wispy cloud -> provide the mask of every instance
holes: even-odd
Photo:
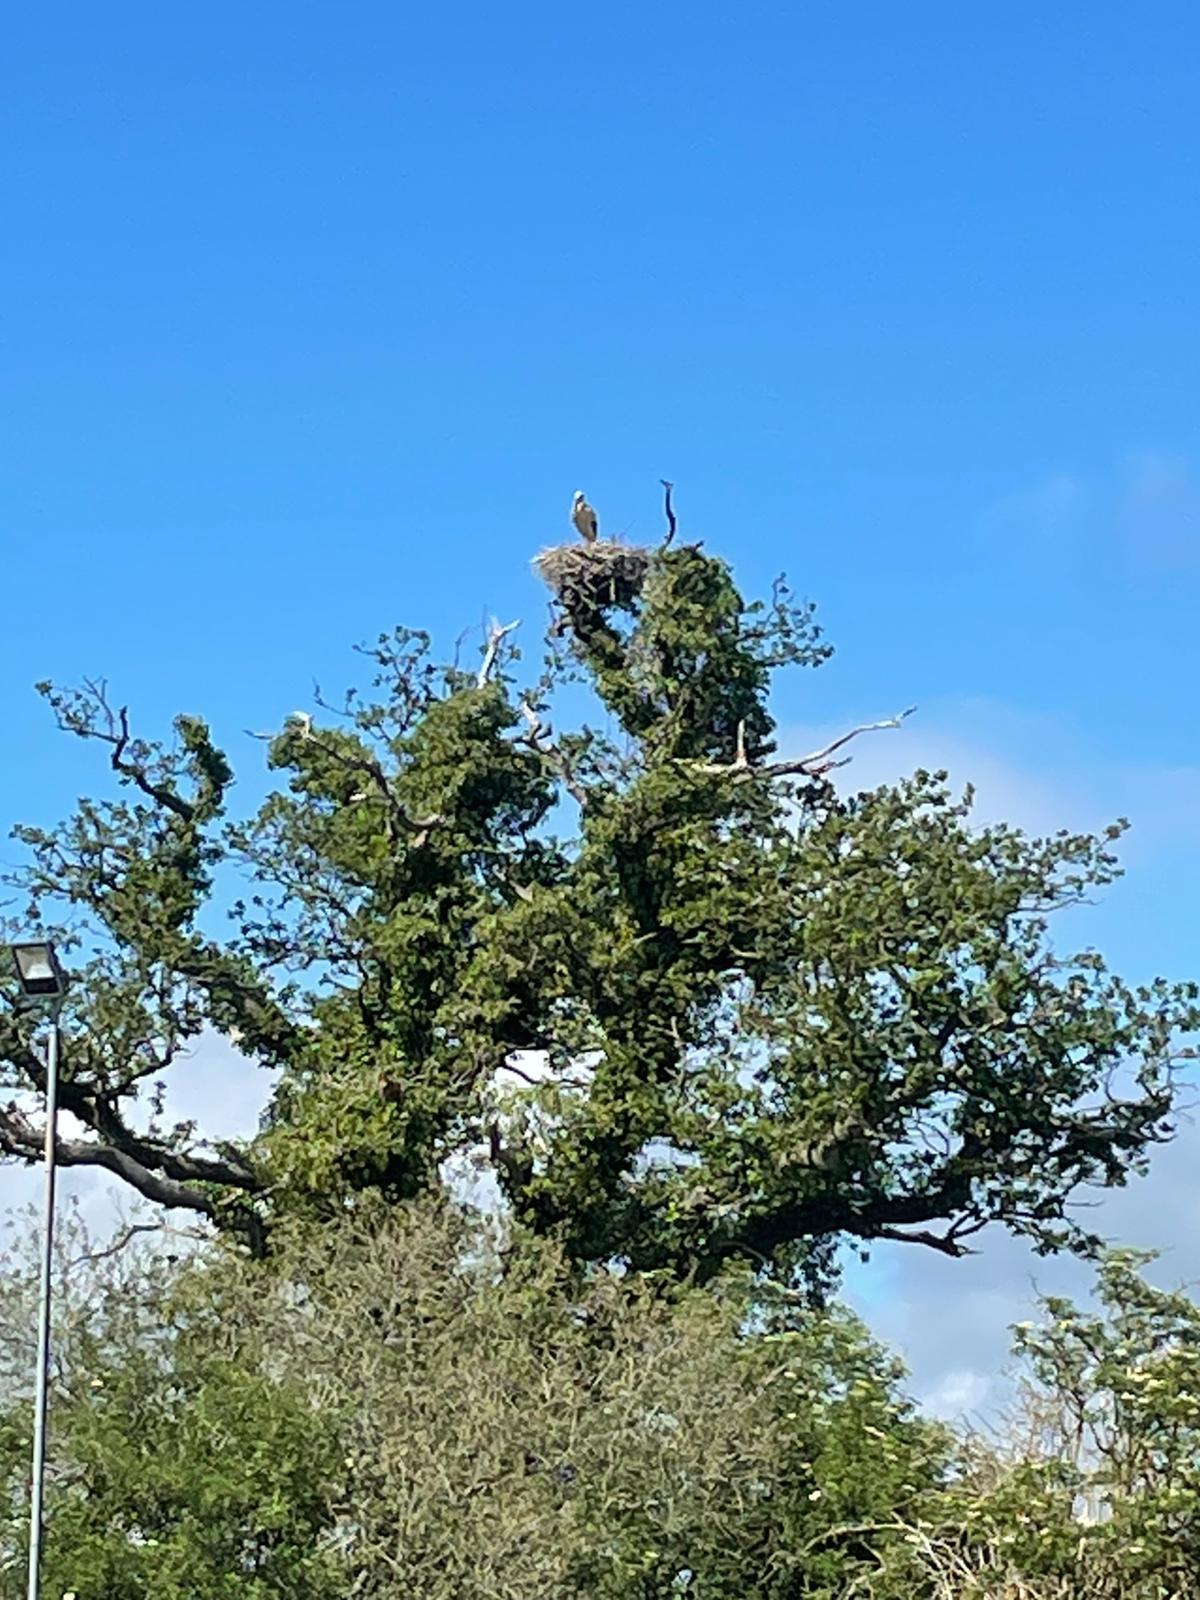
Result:
[[[945,697],[922,708],[898,730],[863,736],[846,749],[853,761],[836,775],[843,792],[893,781],[918,769],[947,772],[953,788],[975,787],[975,820],[982,824],[1004,821],[1035,835],[1063,829],[1101,829],[1120,815],[1132,821],[1132,832],[1121,854],[1130,862],[1169,850],[1200,853],[1200,764],[1136,762],[1086,739],[1066,717],[1017,707],[982,697]],[[784,729],[782,740],[787,751],[817,748],[846,727],[871,718],[871,711],[849,713],[842,722]]]
[[[1187,460],[1157,452],[1147,452],[1132,458],[1126,469],[1126,482],[1118,504],[1117,525],[1121,538],[1137,558],[1156,565],[1187,566],[1200,562],[1200,485]]]
[[[982,509],[975,520],[975,537],[981,541],[1013,550],[1035,547],[1043,552],[1106,548],[1143,567],[1190,567],[1200,562],[1200,471],[1186,456],[1150,449],[1132,453],[1104,470],[1085,474],[1067,470],[1056,471],[1031,484],[1001,496]]]
[[[1031,485],[1000,497],[983,509],[977,520],[976,533],[982,537],[1004,541],[1036,539],[1040,542],[1059,540],[1081,526],[1093,499],[1093,489],[1082,476],[1068,471],[1057,471]]]

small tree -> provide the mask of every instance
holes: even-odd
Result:
[[[1040,1319],[1016,1325],[1014,1346],[1025,1367],[1018,1398],[1002,1432],[965,1441],[956,1480],[933,1501],[933,1519],[908,1533],[917,1574],[940,1594],[1000,1600],[1181,1600],[1196,1593],[1200,1562],[1200,1309],[1186,1293],[1157,1290],[1142,1274],[1152,1254],[1118,1250],[1107,1254],[1098,1269],[1098,1310],[1087,1312],[1062,1297],[1045,1297]]]
[[[903,1239],[954,1255],[993,1221],[1047,1249],[1094,1244],[1067,1210],[1080,1185],[1122,1185],[1169,1132],[1180,1033],[1198,1021],[1195,985],[1128,987],[1092,952],[1067,957],[1048,944],[1048,917],[1113,881],[1119,823],[1102,835],[1030,839],[1007,825],[978,829],[936,773],[855,795],[836,792],[828,775],[854,731],[807,757],[779,751],[766,696],[775,669],[816,666],[829,654],[810,613],[779,586],[768,606],[744,604],[724,563],[693,545],[645,552],[594,544],[545,561],[558,600],[543,675],[519,685],[510,628],[492,629],[477,670],[434,666],[425,637],[400,630],[372,647],[373,689],[291,719],[267,749],[281,783],[251,820],[226,820],[230,765],[201,719],[180,717],[172,747],[140,739],[100,683],[73,694],[41,686],[62,727],[106,751],[118,791],[55,829],[22,828],[29,922],[54,932],[75,959],[64,1104],[87,1132],[61,1144],[63,1162],[102,1165],[160,1204],[191,1209],[261,1245],[280,1215],[334,1216],[358,1192],[404,1200],[436,1185],[449,1157],[480,1148],[515,1216],[584,1263],[621,1259],[632,1270],[709,1278],[734,1258],[771,1272],[822,1279],[841,1240]],[[137,1125],[132,1102],[207,1025],[282,1075],[259,1138],[217,1146],[195,1129]],[[42,1086],[31,1021],[9,999],[0,1021],[0,1061],[14,1090]],[[549,704],[569,678],[582,678],[615,723],[614,741],[589,728],[554,736]],[[545,1080],[507,1113],[495,1100],[498,1069],[537,1052]],[[36,1160],[42,1133],[16,1100],[0,1117],[0,1146],[17,1159]],[[242,872],[228,938],[217,933],[224,890]]]

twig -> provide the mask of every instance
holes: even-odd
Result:
[[[489,628],[484,656],[477,677],[477,687],[481,689],[486,686],[496,661],[503,640],[520,626],[519,620],[501,626],[494,618]]]
[[[668,530],[663,541],[664,548],[670,545],[677,531],[677,521],[672,504],[673,483],[665,479],[660,481],[664,489],[664,500],[665,512],[668,523]]]

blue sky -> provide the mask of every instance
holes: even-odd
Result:
[[[1134,975],[1200,973],[1200,770],[1194,701],[1200,676],[1199,141],[1194,105],[1200,16],[1190,4],[845,5],[551,4],[155,6],[115,2],[102,9],[49,5],[10,17],[0,67],[1,342],[0,346],[1,822],[61,815],[91,779],[87,751],[52,734],[31,682],[104,673],[152,731],[181,708],[210,714],[255,793],[262,750],[244,738],[353,672],[350,644],[399,622],[428,626],[446,643],[488,611],[538,624],[545,610],[528,558],[563,535],[571,490],[585,486],[610,531],[657,536],[659,477],[674,478],[684,530],[730,557],[747,590],[763,590],[780,567],[818,605],[838,653],[829,667],[781,686],[777,710],[794,737],[919,702],[920,716],[861,755],[864,777],[944,760],[996,810],[1050,826],[1131,814],[1131,874],[1087,930]],[[910,1267],[875,1277],[875,1302],[894,1308]],[[1143,1232],[1165,1213],[1147,1199]]]

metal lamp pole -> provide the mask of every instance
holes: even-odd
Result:
[[[57,1088],[60,1047],[59,1008],[55,1005],[51,1023],[46,1065],[43,1246],[41,1264],[30,1513],[30,1532],[27,1600],[39,1600],[50,1356],[50,1338],[56,1174]]]
[[[66,980],[52,945],[41,943],[12,946],[19,985],[29,999],[49,999],[51,1024],[46,1059],[45,1085],[44,1208],[40,1283],[30,1509],[30,1531],[27,1600],[39,1600],[44,1511],[44,1489],[48,1403],[57,1140],[57,1096],[61,1041],[60,1008]]]

